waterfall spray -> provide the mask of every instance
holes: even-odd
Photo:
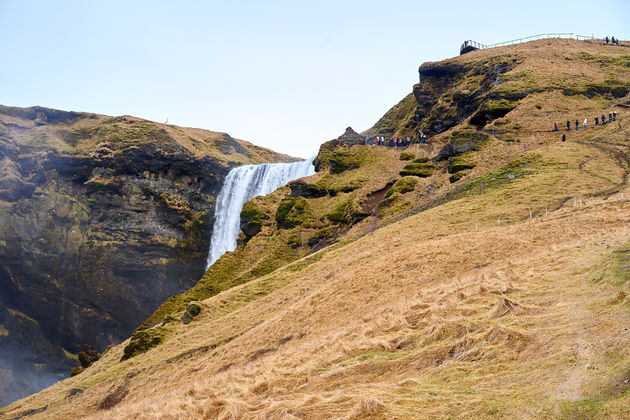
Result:
[[[208,269],[223,253],[234,250],[237,244],[237,240],[240,230],[240,213],[245,202],[259,195],[265,195],[293,180],[314,174],[314,168],[312,164],[313,158],[304,161],[292,163],[282,163],[254,165],[247,165],[235,168],[228,173],[223,186],[217,198],[214,219],[213,230],[207,264]]]

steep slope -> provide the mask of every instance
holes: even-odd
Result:
[[[482,69],[509,60],[513,67],[500,73],[501,83],[484,84],[478,74],[443,72],[429,74],[419,83],[431,108],[414,122],[431,134],[430,143],[402,149],[354,146],[340,139],[324,144],[317,159],[318,174],[248,203],[242,215],[243,233],[239,249],[222,257],[193,289],[166,302],[128,341],[107,351],[102,359],[79,375],[3,409],[6,418],[29,414],[42,418],[240,418],[323,418],[560,417],[626,417],[630,411],[628,392],[630,361],[628,261],[630,142],[630,98],[622,96],[630,87],[628,50],[561,40],[544,40],[522,45],[476,52],[425,67],[449,67],[453,61]],[[474,98],[472,110],[438,121],[448,87],[464,83],[488,89]],[[554,121],[589,118],[616,110],[618,119],[610,124],[567,133],[567,143],[551,130]],[[516,100],[501,98],[510,110],[498,117],[494,97],[509,87],[523,97]],[[413,120],[396,111],[380,126],[396,130]],[[141,339],[157,343],[126,359],[125,348]]]
[[[0,326],[0,406],[69,375],[78,363],[74,355],[86,342],[101,351],[122,340],[166,298],[192,286],[204,272],[212,223],[215,198],[230,167],[241,164],[292,160],[287,157],[230,137],[226,134],[155,123],[132,117],[112,117],[39,108],[0,107]]]

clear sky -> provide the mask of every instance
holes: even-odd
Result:
[[[372,126],[384,112],[409,93],[417,79],[417,68],[422,62],[441,60],[458,54],[461,43],[468,38],[487,44],[548,32],[571,32],[582,35],[611,35],[630,40],[630,0],[605,1],[427,1],[387,0],[281,1],[91,0],[0,0],[0,104],[18,106],[39,106],[112,115],[128,114],[162,122],[220,131],[281,152],[304,157],[315,154],[320,144],[341,134],[348,125],[360,132]]]

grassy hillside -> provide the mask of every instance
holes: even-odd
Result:
[[[53,150],[59,153],[77,156],[104,157],[132,147],[137,147],[147,143],[170,153],[187,152],[195,158],[211,158],[223,164],[234,166],[255,163],[284,161],[289,162],[295,159],[232,137],[227,134],[202,129],[182,127],[150,121],[131,116],[112,117],[98,114],[62,111],[40,107],[22,108],[4,106],[0,105],[0,134],[13,132],[14,136],[21,146],[35,150],[42,148]]]
[[[430,143],[402,149],[345,145],[335,141],[323,145],[317,160],[318,174],[248,203],[241,217],[245,229],[237,250],[222,257],[190,291],[170,299],[135,333],[134,342],[155,343],[121,362],[128,341],[105,352],[101,360],[84,372],[1,410],[6,418],[32,413],[34,418],[442,418],[446,417],[623,418],[630,416],[630,270],[630,189],[627,182],[630,169],[630,57],[627,49],[562,40],[545,40],[482,51],[425,66],[425,77],[413,93],[417,105],[412,118],[409,96],[377,124],[380,130],[424,129],[432,134]],[[553,122],[589,118],[588,130],[552,132]],[[592,117],[616,110],[618,121],[593,128]],[[181,322],[194,308],[197,304],[201,313]]]

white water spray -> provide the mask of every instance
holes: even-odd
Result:
[[[282,163],[254,165],[247,165],[235,168],[228,173],[223,186],[217,198],[214,219],[214,224],[207,264],[207,269],[222,255],[228,251],[232,251],[236,248],[237,240],[240,230],[240,213],[245,202],[259,195],[266,195],[293,180],[314,174],[313,158],[304,161],[292,163]]]

